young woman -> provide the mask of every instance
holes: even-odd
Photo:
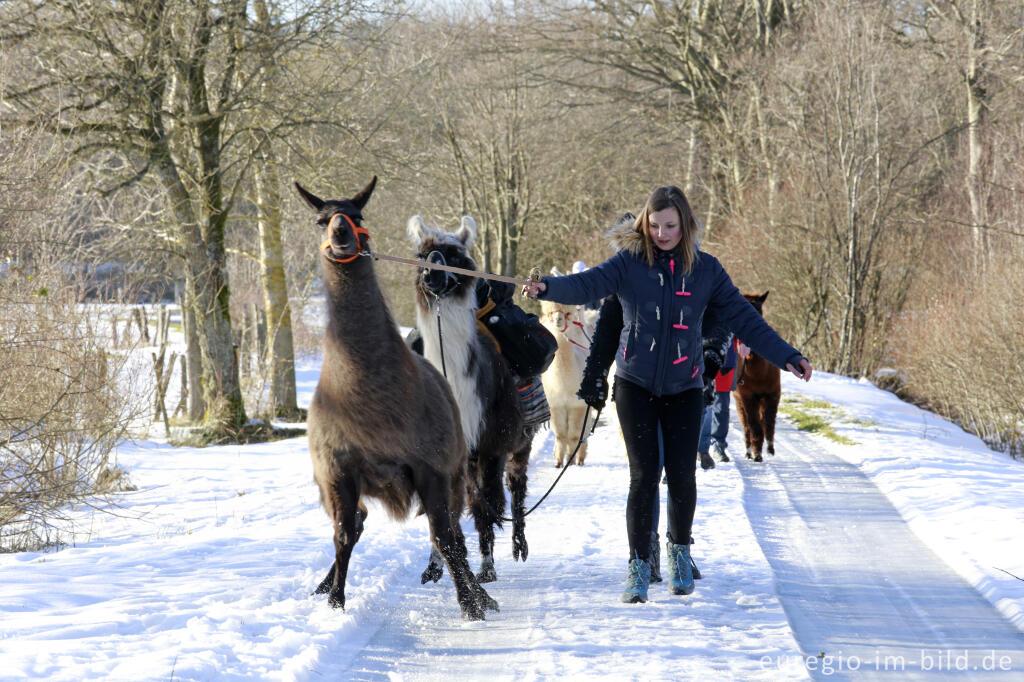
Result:
[[[626,445],[630,471],[630,485],[627,503],[627,531],[631,558],[623,602],[646,602],[650,578],[650,543],[653,501],[659,481],[658,430],[663,437],[665,474],[668,481],[668,563],[672,593],[688,594],[695,590],[688,545],[696,504],[696,455],[703,411],[703,386],[702,317],[710,305],[737,335],[763,357],[807,381],[812,375],[812,364],[773,330],[739,292],[717,259],[697,249],[701,230],[682,191],[673,185],[656,188],[635,222],[612,236],[617,252],[606,261],[579,274],[543,278],[524,287],[524,295],[577,305],[616,294],[623,307],[623,325],[616,357],[616,380],[613,398]]]

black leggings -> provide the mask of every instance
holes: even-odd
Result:
[[[664,468],[668,484],[668,539],[677,544],[689,544],[696,503],[696,455],[704,406],[701,389],[696,388],[677,394],[658,397],[637,385],[616,376],[615,404],[627,451],[630,471],[630,483],[626,515],[630,557],[649,558],[652,527],[652,506],[658,493],[659,475],[658,428],[662,430],[664,450]]]

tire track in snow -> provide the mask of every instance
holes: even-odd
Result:
[[[899,675],[902,679],[953,675],[988,679],[995,675],[1018,679],[1024,670],[1024,635],[915,536],[888,499],[854,466],[816,446],[814,439],[780,420],[776,443],[778,455],[761,464],[735,457],[743,479],[745,508],[762,548],[774,571],[778,593],[813,676],[832,679],[863,679]],[[735,439],[740,440],[742,431],[733,420]]]

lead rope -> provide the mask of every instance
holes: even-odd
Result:
[[[441,362],[443,375],[447,382],[447,375],[446,371],[443,347],[441,316],[439,298],[435,298],[435,304],[438,332],[438,336]]]
[[[591,407],[588,405],[585,413],[580,436],[572,454],[560,473],[542,497],[527,511],[522,515],[523,519],[537,509],[544,500],[548,497],[574,460],[578,451],[588,434],[586,432]],[[471,476],[470,478],[477,492],[478,497],[493,516],[503,521],[515,523],[517,519],[499,515],[491,506],[482,494],[475,478]],[[438,337],[443,376],[447,382],[447,375],[445,365],[439,299],[436,303],[438,330]],[[596,429],[601,410],[599,408],[595,416],[591,433]]]
[[[527,511],[523,514],[523,518],[529,515],[540,506],[549,495],[573,462],[578,451],[587,436],[587,423],[591,408],[588,404],[584,417],[581,433],[576,446],[572,454],[553,483],[541,498]],[[595,430],[600,414],[601,410],[597,410],[591,430],[591,434]],[[514,522],[514,519],[510,519],[502,517],[502,520]]]

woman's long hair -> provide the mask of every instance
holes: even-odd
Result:
[[[681,240],[675,248],[683,265],[683,273],[689,275],[697,254],[697,247],[702,231],[702,225],[697,221],[683,192],[677,186],[659,186],[653,191],[635,222],[634,229],[642,235],[646,258],[649,265],[654,264],[654,244],[650,234],[650,214],[671,207],[676,207],[680,217]]]

